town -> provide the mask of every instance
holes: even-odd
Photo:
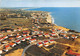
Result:
[[[69,29],[55,25],[56,24],[52,24],[51,19],[50,13],[49,12],[37,11],[28,11],[10,10],[9,9],[6,11],[6,15],[4,11],[3,10],[0,14],[0,19],[1,17],[0,22],[1,22],[0,27],[0,53],[1,55],[5,55],[5,56],[9,54],[9,52],[13,51],[16,49],[14,48],[23,47],[24,50],[23,51],[21,55],[19,56],[23,55],[21,56],[27,55],[25,56],[29,55],[24,53],[27,52],[27,48],[28,49],[32,46],[35,46],[39,48],[43,48],[47,51],[50,52],[49,50],[56,48],[59,48],[58,51],[52,50],[54,51],[52,51],[54,56],[69,56],[73,55],[78,56],[80,55],[80,48],[79,50],[80,46],[79,48],[80,43],[79,41],[80,37],[80,33],[76,32],[78,33],[74,32],[71,32],[70,29]],[[25,47],[27,47],[26,51],[24,51],[25,49]],[[29,45],[30,47],[28,47]],[[7,14],[8,13],[10,14]],[[59,51],[60,50],[62,51]]]

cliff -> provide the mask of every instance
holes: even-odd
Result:
[[[47,19],[46,19],[48,23],[52,23],[52,19],[50,13],[48,13]]]

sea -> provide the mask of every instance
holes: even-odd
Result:
[[[52,21],[53,22],[58,25],[64,27],[68,28],[72,30],[74,30],[80,32],[80,7],[42,7],[38,8],[30,9],[26,9],[24,10],[35,11],[44,11],[51,12],[52,18],[53,18]]]

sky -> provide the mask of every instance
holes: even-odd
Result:
[[[80,7],[80,0],[0,0],[0,7]]]

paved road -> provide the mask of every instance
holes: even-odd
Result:
[[[25,47],[23,51],[21,56],[24,56],[26,50],[33,45],[36,44],[41,41],[45,41],[43,40],[41,40],[37,42],[29,45]],[[55,39],[59,39],[59,37],[57,38],[53,38]],[[47,40],[51,40],[49,39],[44,39]]]
[[[22,54],[22,56],[24,56],[26,50],[33,45],[35,44],[31,44],[27,46],[26,46],[23,51]]]

